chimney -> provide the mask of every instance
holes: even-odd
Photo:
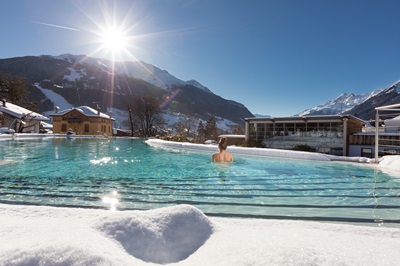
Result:
[[[59,111],[59,107],[57,105],[55,108],[55,113],[58,113]]]
[[[6,107],[6,100],[4,97],[2,100],[2,106],[5,107]]]
[[[111,110],[109,113],[109,117],[112,118],[112,116],[113,112]]]
[[[99,117],[100,115],[100,111],[101,109],[99,105],[97,103],[97,113]]]

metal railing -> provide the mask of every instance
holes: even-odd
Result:
[[[375,163],[379,163],[379,147],[387,147],[390,154],[397,154],[400,149],[400,126],[385,126],[383,132],[382,131],[380,127],[381,122],[382,122],[381,118],[386,117],[387,119],[396,117],[400,115],[400,104],[393,104],[395,105],[390,105],[378,107],[375,108],[376,112],[375,121]],[[393,136],[397,136],[394,139]]]

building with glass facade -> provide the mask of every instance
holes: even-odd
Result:
[[[301,149],[305,147],[317,152],[335,155],[345,156],[349,156],[349,138],[354,134],[361,132],[365,125],[365,121],[351,115],[331,115],[327,116],[310,116],[296,117],[254,118],[245,118],[245,140],[248,146],[271,148],[284,149],[288,150],[293,149]]]

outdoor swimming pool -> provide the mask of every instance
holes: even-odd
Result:
[[[0,203],[90,208],[102,208],[124,210],[133,209],[144,210],[179,204],[192,204],[208,215],[232,217],[247,217],[370,223],[400,225],[400,179],[385,174],[371,167],[347,163],[294,160],[235,155],[235,161],[231,164],[221,164],[211,163],[211,152],[171,149],[160,149],[149,146],[141,139],[87,139],[44,138],[40,139],[20,139],[0,141],[0,160],[9,160],[15,163],[3,165],[0,169]]]

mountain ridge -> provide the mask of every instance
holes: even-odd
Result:
[[[378,94],[383,90],[381,89],[377,89],[370,93],[359,94],[349,93],[343,93],[334,99],[329,101],[324,104],[313,107],[305,110],[295,115],[297,116],[318,115],[327,115],[342,114],[348,112],[356,106],[362,104],[362,103]]]
[[[103,110],[116,109],[127,112],[127,106],[137,98],[147,94],[159,100],[165,113],[181,116],[193,117],[199,121],[205,121],[213,116],[222,123],[228,125],[244,125],[244,118],[254,116],[244,105],[235,101],[226,99],[215,94],[199,82],[194,80],[184,81],[155,66],[142,62],[117,62],[113,63],[107,60],[78,55],[65,54],[58,56],[30,56],[0,59],[0,71],[6,71],[11,74],[19,76],[26,80],[28,84],[29,100],[39,102],[37,107],[40,112],[48,112],[54,110],[56,104],[44,93],[43,89],[49,90],[63,98],[67,102],[74,106],[86,105],[93,107],[97,105],[101,106]],[[128,72],[136,68],[138,72]],[[124,68],[127,63],[128,67]]]
[[[343,93],[334,99],[329,101],[324,104],[309,108],[295,115],[296,116],[319,115],[327,115],[350,114],[365,120],[375,119],[375,109],[376,107],[400,103],[400,79],[385,89],[376,89],[371,92],[357,95],[353,93]]]
[[[88,63],[93,65],[104,66],[110,71],[108,72],[113,72],[113,67],[115,72],[122,74],[130,75],[135,78],[141,79],[147,82],[156,86],[164,89],[169,90],[175,86],[191,85],[211,93],[211,92],[207,87],[203,85],[199,82],[195,80],[184,81],[172,75],[166,70],[164,70],[152,64],[147,63],[143,61],[119,61],[113,62],[109,60],[105,59],[96,58],[88,57],[85,55],[81,55],[64,54],[57,56],[53,56],[53,58],[67,60],[71,62]]]

